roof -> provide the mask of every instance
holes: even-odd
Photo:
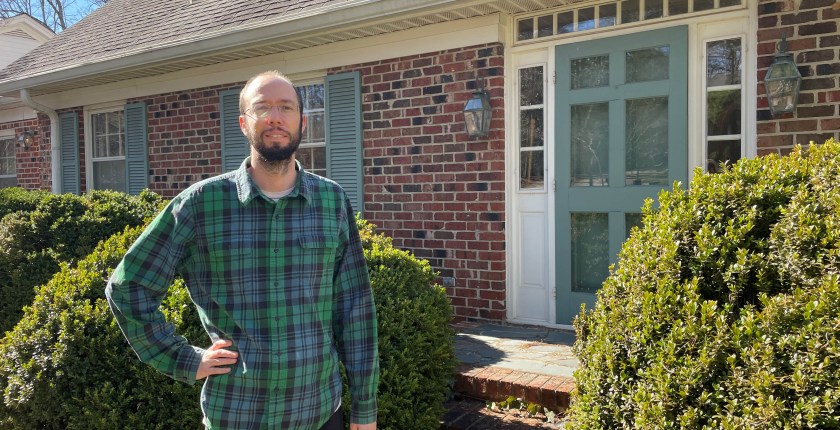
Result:
[[[55,33],[40,21],[27,14],[23,13],[10,18],[0,19],[0,35],[9,35],[43,42],[53,37]]]

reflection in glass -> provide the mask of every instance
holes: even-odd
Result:
[[[622,4],[621,11],[621,23],[629,23],[636,22],[640,20],[640,9],[639,0],[626,0],[621,3]]]
[[[325,140],[325,131],[324,114],[322,110],[321,112],[315,112],[307,114],[306,138],[301,143],[323,143]]]
[[[741,140],[722,140],[720,141],[709,141],[707,149],[707,172],[712,173],[718,173],[722,171],[724,165],[730,165],[738,161],[741,157]]]
[[[694,0],[694,11],[696,12],[701,11],[710,10],[714,8],[714,0]]]
[[[575,31],[574,26],[574,11],[566,11],[568,12],[557,13],[557,33],[560,34],[570,33]]]
[[[520,151],[520,188],[524,189],[533,188],[537,188],[542,189],[544,182],[544,152],[541,150],[535,150],[531,151]]]
[[[609,162],[608,154],[609,140],[609,102],[591,104],[575,105],[571,107],[571,186],[609,186],[608,174]]]
[[[117,160],[113,161],[93,161],[93,171],[94,189],[105,189],[123,192],[126,192],[126,181],[125,162],[122,160]]]
[[[711,136],[722,135],[739,135],[741,132],[741,92],[739,88],[734,90],[716,91],[710,91],[707,95],[707,135]]]
[[[741,69],[742,65],[741,46],[741,38],[728,39],[710,42],[706,43],[707,67],[707,87],[727,85],[736,85],[741,83]]]
[[[93,129],[94,135],[101,135],[106,133],[106,126],[107,114],[93,114],[92,118],[94,126]]]
[[[637,227],[641,229],[643,227],[642,218],[642,213],[625,213],[625,239],[630,237],[631,232],[633,227]]]
[[[542,16],[537,19],[537,23],[538,33],[537,37],[544,37],[553,35],[553,15],[548,15],[546,16]]]
[[[317,146],[315,147],[300,147],[296,153],[296,158],[307,171],[322,176],[326,176],[326,151],[324,146]]]
[[[533,38],[534,24],[532,18],[526,18],[518,21],[517,40],[528,40]]]
[[[572,285],[572,292],[595,293],[609,274],[609,262],[608,213],[571,213]]]
[[[17,184],[16,177],[3,177],[5,178],[0,178],[0,188],[14,187],[18,185]]]
[[[689,12],[689,7],[688,0],[668,0],[668,6],[669,16],[672,16],[682,14]]]
[[[520,113],[520,147],[524,147],[543,146],[544,127],[543,120],[543,108],[536,109],[522,110]]]
[[[720,0],[720,4],[719,2],[720,7],[739,6],[742,4],[742,0]]]
[[[98,158],[107,157],[107,142],[106,137],[102,136],[98,136],[94,138],[94,152],[93,157]]]
[[[660,18],[663,16],[663,0],[645,0],[645,13],[644,15],[645,19],[649,19]]]
[[[599,22],[598,27],[600,28],[612,26],[616,25],[617,21],[616,10],[616,3],[610,3],[599,6]]]
[[[578,31],[594,29],[595,27],[595,11],[594,7],[590,7],[586,8],[578,9],[578,24],[577,29]]]
[[[661,80],[667,80],[669,77],[669,46],[654,47],[631,51],[627,51],[625,55],[626,67],[626,82],[630,83]]]
[[[543,66],[537,66],[520,69],[519,73],[520,101],[519,106],[530,106],[543,104]]]
[[[588,57],[571,60],[571,89],[576,89],[600,87],[609,85],[609,55],[601,55],[599,56]]]
[[[655,97],[626,101],[626,124],[625,185],[662,185],[668,183],[668,97]]]

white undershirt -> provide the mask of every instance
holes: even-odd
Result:
[[[271,192],[263,191],[263,194],[268,198],[276,202],[281,198],[284,197],[289,194],[294,190],[294,187],[285,190],[277,192]]]

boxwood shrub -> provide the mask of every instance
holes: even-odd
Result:
[[[0,385],[4,396],[0,411],[0,428],[31,429],[183,429],[200,427],[199,384],[192,386],[173,381],[139,361],[124,339],[104,300],[104,287],[110,273],[140,232],[140,228],[132,228],[109,239],[75,267],[63,265],[60,272],[42,287],[18,324],[0,343]],[[376,234],[371,225],[358,220],[377,306],[381,367],[379,391],[379,428],[384,430],[409,429],[437,429],[455,366],[450,306],[443,289],[435,284],[429,264],[393,247],[389,238]],[[197,314],[182,283],[177,280],[161,308],[178,332],[197,345],[211,343],[199,323]]]
[[[840,428],[840,206],[840,144],[830,140],[823,145],[795,149],[788,157],[769,156],[742,160],[718,174],[696,173],[689,188],[660,193],[658,210],[650,201],[644,205],[644,228],[635,230],[620,252],[618,263],[604,284],[592,311],[583,309],[575,322],[578,338],[574,348],[580,360],[567,428],[579,429],[636,428],[657,429],[773,429]]]

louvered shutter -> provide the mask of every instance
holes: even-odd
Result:
[[[327,76],[325,81],[326,107],[326,132],[327,176],[340,184],[348,194],[354,210],[363,213],[362,151],[362,133],[360,75],[358,71],[350,72]]]
[[[147,145],[147,134],[146,107],[145,103],[134,103],[125,105],[124,109],[125,127],[125,150],[126,172],[126,192],[132,195],[137,195],[144,189],[148,187],[149,175]]]
[[[79,155],[79,139],[78,116],[76,112],[65,112],[59,115],[59,130],[60,154],[61,158],[60,167],[60,191],[63,193],[81,194],[80,178]]]
[[[220,97],[222,156],[222,172],[227,172],[239,168],[244,159],[250,155],[250,148],[246,138],[242,132],[239,123],[239,97],[241,89],[224,90],[219,93]]]

